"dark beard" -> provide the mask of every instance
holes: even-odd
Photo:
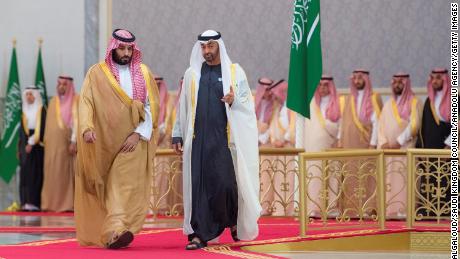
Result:
[[[127,61],[123,60],[119,57],[118,56],[115,51],[116,50],[112,50],[112,60],[119,65],[126,65],[130,63],[132,59],[132,57],[130,57]]]
[[[214,55],[212,54],[208,54],[210,55],[205,55],[204,57],[207,62],[212,62],[214,59]]]
[[[402,95],[402,91],[394,91],[393,93],[395,94],[393,95],[400,96]]]

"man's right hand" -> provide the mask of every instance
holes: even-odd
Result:
[[[178,143],[172,144],[174,150],[176,154],[181,155],[182,155],[183,151],[183,148],[181,143],[180,142]]]
[[[94,143],[96,140],[96,133],[93,131],[88,131],[84,133],[83,137],[85,142],[88,143]]]

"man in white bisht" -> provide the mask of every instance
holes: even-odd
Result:
[[[399,73],[394,75],[391,82],[392,96],[384,105],[378,123],[378,148],[385,149],[406,149],[415,147],[417,135],[419,131],[422,113],[422,107],[411,87],[411,82],[409,74]],[[406,157],[393,157],[389,156],[385,158],[386,197],[386,218],[397,219],[404,219],[407,215],[407,181],[408,177],[406,169],[407,167]]]
[[[192,251],[206,246],[208,241],[215,239],[221,235],[225,228],[230,227],[233,241],[255,239],[259,233],[257,221],[261,213],[261,207],[259,203],[259,164],[257,123],[252,95],[243,69],[237,64],[233,64],[228,56],[220,33],[212,30],[207,30],[198,36],[198,40],[193,48],[190,60],[190,66],[185,73],[175,124],[172,135],[173,148],[178,153],[183,155],[184,234],[188,235],[189,244],[185,248]]]

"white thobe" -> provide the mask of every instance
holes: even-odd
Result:
[[[144,107],[145,115],[145,120],[138,125],[134,132],[139,133],[142,140],[149,141],[151,137],[153,124],[152,121],[152,115],[150,109],[150,105],[148,97],[148,91],[146,91],[146,99]],[[132,99],[133,97],[133,88],[132,81],[131,72],[128,65],[117,65],[118,67],[120,81],[120,85],[124,92]]]

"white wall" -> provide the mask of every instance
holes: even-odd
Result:
[[[17,49],[20,83],[23,88],[34,83],[38,48],[38,38],[42,37],[44,41],[42,49],[43,60],[47,90],[50,96],[55,94],[56,79],[60,73],[70,74],[75,80],[75,85],[79,91],[85,73],[84,68],[84,0],[9,0],[2,2],[0,21],[0,97],[5,96],[13,38],[17,38]]]
[[[113,0],[99,0],[99,60],[105,59],[106,50],[110,39],[112,34],[112,10]]]
[[[180,78],[188,66],[191,49],[198,34],[209,28],[215,29],[221,32],[232,62],[238,62],[244,68],[251,86],[255,88],[258,77],[267,76],[275,80],[288,77],[289,59],[291,39],[292,11],[294,0],[152,0],[113,0],[113,22],[114,28],[120,27],[129,29],[135,34],[143,54],[143,60],[154,72],[163,76],[171,89],[176,89]],[[412,86],[425,87],[429,72],[435,67],[449,67],[450,47],[450,0],[321,0],[321,28],[323,63],[323,72],[333,76],[337,87],[346,89],[349,85],[349,76],[354,69],[363,68],[370,70],[373,87],[388,88],[393,74],[401,71],[411,74]]]

